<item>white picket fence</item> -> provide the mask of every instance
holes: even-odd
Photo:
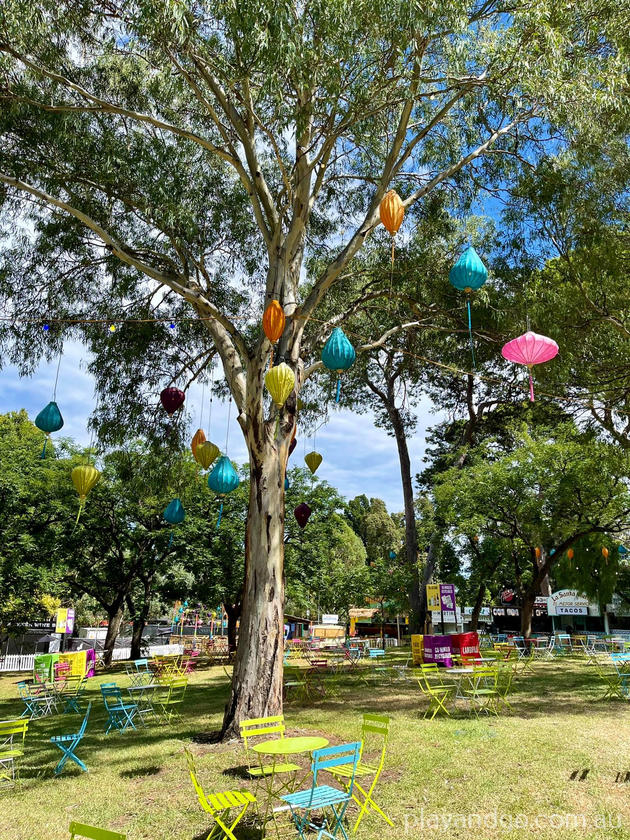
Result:
[[[12,654],[10,655],[0,655],[0,672],[16,672],[33,671],[35,654]],[[151,657],[165,655],[181,655],[184,651],[184,646],[179,644],[171,645],[155,645],[149,647],[147,655]],[[115,648],[113,654],[113,660],[117,661],[129,659],[131,651],[129,647],[124,648]]]

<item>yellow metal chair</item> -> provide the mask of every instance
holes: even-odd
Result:
[[[248,791],[227,791],[206,796],[198,780],[193,757],[188,749],[184,748],[191,779],[201,807],[212,819],[214,824],[206,840],[214,840],[214,838],[236,840],[234,833],[235,828],[245,814],[250,804],[256,804],[256,798]],[[230,822],[231,816],[230,812],[234,809],[238,809],[236,817]]]
[[[436,685],[431,683],[429,675],[423,672],[418,678],[418,682],[420,689],[424,696],[428,698],[429,704],[423,717],[426,719],[429,714],[431,720],[440,712],[444,712],[447,716],[451,716],[446,704],[452,702],[457,686],[447,686],[440,683]]]
[[[336,766],[330,771],[337,780],[349,787],[354,774],[354,783],[352,793],[352,797],[359,807],[359,813],[352,830],[355,834],[368,808],[381,816],[391,826],[395,825],[391,820],[374,801],[373,792],[384,765],[385,755],[389,733],[390,717],[375,714],[365,713],[362,722],[362,737],[359,761],[355,770],[352,764]],[[359,779],[372,776],[368,790],[361,786]]]
[[[295,772],[300,770],[300,766],[292,763],[254,766],[251,759],[251,753],[249,746],[252,739],[262,737],[267,741],[271,735],[284,739],[285,729],[284,718],[282,714],[269,717],[245,720],[240,723],[240,733],[244,743],[249,775],[255,779],[275,773]]]
[[[22,718],[17,720],[0,721],[0,787],[13,787],[16,782],[16,760],[22,757],[24,753],[24,744],[28,723],[28,719]]]

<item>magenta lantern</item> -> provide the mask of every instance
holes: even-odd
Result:
[[[296,520],[301,528],[305,527],[310,517],[312,512],[310,507],[305,503],[300,503],[294,510],[294,515]]]
[[[554,358],[557,354],[559,349],[557,343],[549,338],[529,331],[521,336],[506,343],[501,351],[504,358],[510,361],[526,365],[529,371],[530,401],[534,402],[534,394],[532,374],[533,365],[546,362]]]
[[[173,387],[169,387],[162,390],[160,394],[160,399],[163,406],[166,411],[170,416],[181,407],[185,400],[185,393],[180,389]]]

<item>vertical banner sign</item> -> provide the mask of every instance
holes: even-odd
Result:
[[[69,608],[67,611],[66,621],[65,628],[65,634],[72,634],[74,629],[75,613],[74,608]]]
[[[66,626],[68,609],[58,609],[56,613],[56,622],[55,633],[66,633]]]
[[[442,611],[455,613],[456,608],[455,595],[455,588],[454,584],[439,584],[440,600],[440,607]]]
[[[427,604],[429,611],[440,611],[440,584],[427,584],[426,588]]]

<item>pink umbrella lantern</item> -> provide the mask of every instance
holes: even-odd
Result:
[[[533,365],[546,362],[554,358],[557,354],[559,349],[557,343],[549,338],[529,331],[524,334],[506,343],[501,351],[504,358],[510,361],[526,365],[529,371],[530,401],[534,402],[534,394],[532,374]]]

